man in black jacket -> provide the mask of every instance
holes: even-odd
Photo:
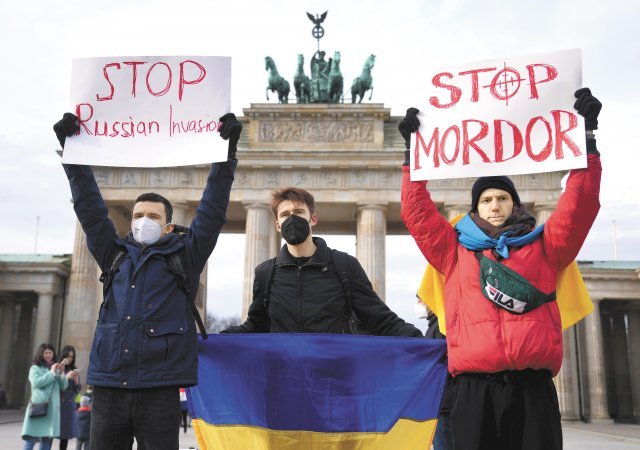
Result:
[[[414,336],[421,337],[422,333],[412,325],[407,323],[390,310],[375,292],[366,274],[356,258],[329,248],[323,239],[312,236],[312,228],[318,221],[315,211],[315,202],[313,197],[306,189],[288,188],[273,194],[271,208],[276,220],[276,227],[286,241],[275,261],[269,260],[256,267],[256,276],[253,289],[253,301],[250,307],[247,320],[239,326],[231,327],[224,331],[237,333],[298,332],[348,334],[352,332],[351,321],[353,312],[365,329],[376,335]],[[338,257],[346,260],[346,275],[339,276],[340,269],[336,269]],[[265,272],[272,276],[265,296]],[[345,289],[345,279],[350,286]]]

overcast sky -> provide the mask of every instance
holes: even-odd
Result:
[[[4,214],[0,226],[0,253],[31,253],[35,251],[36,217],[40,217],[38,253],[72,253],[75,222],[67,182],[54,149],[59,146],[50,127],[70,108],[69,96],[71,60],[76,57],[162,55],[216,55],[232,57],[232,110],[239,114],[252,103],[264,102],[267,77],[263,57],[272,55],[282,75],[292,80],[298,52],[304,54],[307,62],[317,47],[306,12],[321,13],[328,10],[321,47],[329,55],[341,50],[344,85],[349,85],[370,53],[376,54],[373,100],[391,108],[393,115],[402,115],[407,107],[416,104],[417,86],[426,82],[427,66],[575,48],[582,48],[584,82],[604,104],[597,136],[604,167],[600,215],[581,253],[580,259],[614,259],[614,219],[619,259],[640,260],[640,233],[637,226],[640,216],[637,182],[640,173],[639,120],[640,39],[637,30],[640,4],[637,0],[603,1],[393,1],[224,1],[112,0],[108,2],[30,0],[0,3],[0,84],[1,88],[0,119],[0,202]],[[240,315],[242,259],[236,256],[245,239],[240,235],[222,235],[210,265],[209,306],[220,315]],[[387,300],[407,321],[413,317],[413,297],[425,264],[410,237],[390,237],[387,246]],[[354,237],[328,236],[329,245],[355,254]]]

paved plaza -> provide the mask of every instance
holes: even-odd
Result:
[[[578,422],[568,422],[563,424],[564,446],[565,450],[592,450],[596,449],[617,450],[625,450],[640,449],[640,425],[614,424],[609,423],[601,424],[589,424]],[[23,412],[15,410],[0,411],[0,450],[18,450],[22,449],[23,442],[20,438],[22,424]],[[185,435],[180,429],[180,449],[198,449],[197,442],[192,428],[190,427]],[[75,443],[72,439],[69,444],[68,449],[75,449]],[[60,441],[54,441],[53,450],[57,450]]]

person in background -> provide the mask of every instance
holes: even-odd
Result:
[[[34,357],[32,366],[29,371],[29,380],[31,387],[31,398],[25,414],[21,436],[25,442],[23,450],[33,450],[36,443],[40,443],[39,450],[50,450],[53,437],[59,436],[60,430],[60,391],[66,389],[70,375],[65,376],[64,371],[65,360],[59,363],[55,362],[55,351],[53,345],[46,343],[41,343],[38,348]],[[31,415],[34,405],[41,405],[47,403],[46,414],[32,417]]]
[[[91,398],[83,395],[80,400],[80,406],[77,412],[78,431],[76,439],[76,450],[89,450],[90,446],[90,433],[91,411]]]
[[[81,386],[77,369],[75,365],[75,350],[73,346],[67,345],[60,351],[60,361],[65,361],[64,370],[65,375],[70,374],[67,388],[60,392],[60,450],[67,450],[68,440],[76,437],[77,433],[77,422],[75,397],[80,391]]]
[[[188,424],[188,405],[186,393],[185,388],[180,388],[180,396],[181,418],[181,424],[183,428],[183,432],[186,433]]]

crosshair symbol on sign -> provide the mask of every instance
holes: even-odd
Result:
[[[507,66],[504,62],[504,68],[495,75],[490,85],[485,85],[484,88],[490,88],[490,91],[493,97],[500,100],[504,100],[507,107],[509,99],[516,95],[519,89],[522,81],[527,81],[521,78],[519,72],[513,68]]]
[[[324,35],[324,30],[322,26],[316,25],[312,30],[312,34],[314,38],[319,39],[323,37]]]

